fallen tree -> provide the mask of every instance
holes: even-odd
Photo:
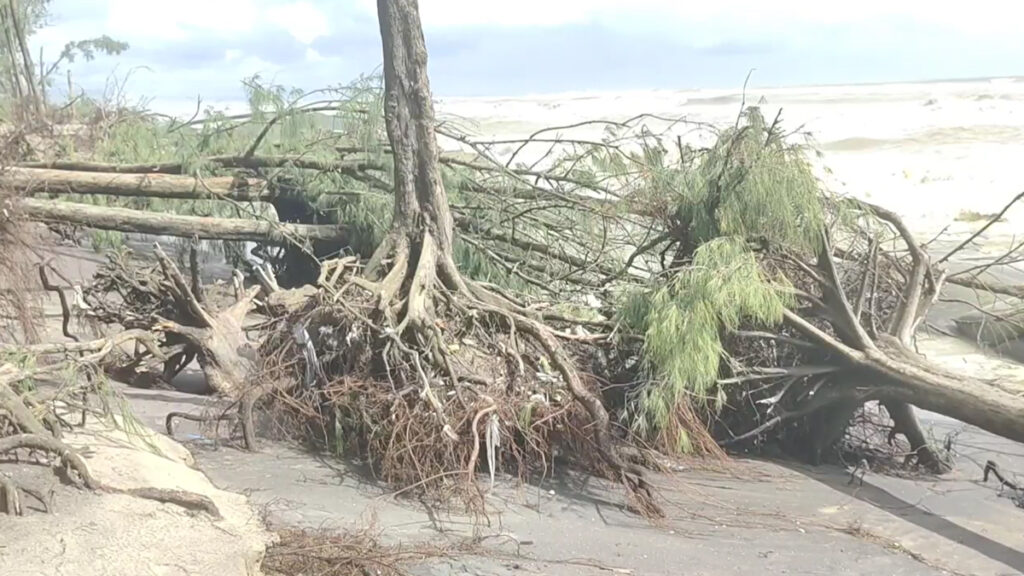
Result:
[[[668,449],[678,444],[678,434],[693,430],[691,403],[720,417],[716,434],[725,445],[753,447],[774,440],[789,440],[803,456],[815,461],[841,437],[851,419],[866,402],[881,401],[894,422],[890,440],[898,433],[908,438],[908,453],[931,472],[948,470],[948,464],[921,428],[911,406],[920,406],[1018,441],[1024,434],[1024,401],[991,383],[970,380],[930,364],[913,350],[914,337],[930,307],[939,297],[946,274],[931,262],[924,249],[895,213],[872,204],[823,195],[800,150],[785,143],[777,121],[768,125],[754,107],[744,112],[745,121],[723,133],[716,145],[682,173],[664,162],[657,167],[666,179],[676,172],[680,187],[660,195],[636,194],[637,210],[660,216],[653,233],[660,241],[642,247],[632,257],[661,263],[654,283],[638,290],[619,315],[644,337],[641,349],[633,348],[644,358],[647,383],[636,390],[634,429]],[[647,156],[665,160],[653,150]]]
[[[17,202],[16,207],[22,217],[34,221],[48,223],[71,224],[95,229],[189,238],[262,242],[274,244],[302,244],[311,240],[337,240],[340,234],[338,226],[281,223],[268,220],[190,216],[58,201],[27,198]]]
[[[580,458],[581,464],[625,483],[634,504],[647,513],[658,513],[640,467],[621,456],[598,388],[577,371],[573,356],[562,346],[565,335],[546,324],[545,317],[500,288],[464,277],[455,261],[454,221],[440,171],[422,34],[414,1],[381,1],[380,6],[385,52],[385,92],[389,107],[386,123],[395,165],[392,225],[363,270],[322,270],[319,293],[302,295],[292,304],[279,306],[268,296],[265,311],[278,318],[261,332],[261,342],[246,342],[239,320],[253,301],[252,293],[221,313],[210,312],[193,289],[158,250],[163,280],[141,282],[138,268],[121,267],[104,281],[106,291],[121,292],[122,307],[90,299],[92,313],[109,323],[140,328],[175,338],[163,342],[178,354],[194,354],[219,393],[243,403],[243,433],[250,448],[254,443],[246,412],[269,390],[298,390],[322,424],[324,407],[347,412],[338,384],[360,382],[365,410],[334,426],[375,427],[372,437],[354,434],[388,479],[404,485],[451,486],[447,471],[477,469],[481,418],[490,414],[486,436],[499,435],[518,448],[522,474],[545,470],[557,435]],[[85,225],[166,234],[186,226],[153,225],[161,219],[120,210],[76,211],[57,202],[28,199],[20,203],[22,212],[32,219],[69,221]],[[460,220],[484,237],[507,244],[509,250],[542,253],[564,265],[588,268],[590,254],[566,255],[547,243],[494,230],[495,225],[465,217]],[[337,335],[332,353],[309,357],[294,334]],[[317,377],[320,362],[342,362],[347,366],[328,383]],[[491,443],[485,452],[493,466],[496,445]],[[524,414],[537,414],[537,422],[522,421]],[[304,369],[292,359],[297,354],[307,362]],[[422,442],[425,449],[413,452],[407,447]],[[475,487],[461,478],[454,486]],[[263,287],[275,285],[272,278],[264,277]],[[258,360],[244,351],[259,349]],[[602,264],[596,273],[616,269]],[[174,361],[170,373],[182,365]],[[391,439],[378,436],[388,430]]]
[[[22,195],[53,194],[89,194],[131,197],[142,197],[172,199],[228,199],[238,201],[257,201],[273,197],[264,180],[249,178],[216,176],[201,178],[190,176],[159,174],[132,174],[120,173],[115,166],[108,172],[12,167],[0,172],[0,186]]]
[[[530,350],[544,360],[570,397],[582,407],[591,421],[589,436],[604,467],[627,486],[636,506],[652,514],[657,512],[640,468],[624,460],[613,443],[609,416],[596,391],[588,387],[554,333],[535,313],[504,296],[462,276],[453,258],[453,221],[439,167],[433,107],[426,67],[427,57],[416,0],[378,0],[378,14],[384,50],[385,123],[394,158],[395,189],[394,212],[390,230],[360,276],[352,276],[335,300],[346,304],[335,312],[345,318],[348,329],[370,330],[367,364],[352,371],[381,383],[402,382],[402,386],[392,389],[390,402],[407,403],[401,399],[408,387],[419,390],[419,399],[409,404],[396,424],[396,432],[406,426],[428,427],[415,433],[434,439],[426,455],[404,455],[408,450],[400,444],[384,451],[381,457],[398,462],[407,473],[417,469],[415,461],[435,463],[416,472],[421,482],[452,468],[474,470],[479,444],[466,442],[460,428],[470,422],[472,437],[478,438],[479,415],[498,409],[494,400],[511,386],[520,391],[531,379],[522,371],[514,381],[502,383],[490,379],[497,365],[474,365],[452,350],[472,334],[484,339],[481,348],[499,352],[503,339],[487,335],[491,329],[518,334],[498,357],[499,365],[522,364],[521,354]],[[434,389],[440,381],[454,393],[442,395]],[[461,389],[476,397],[472,403],[461,397]],[[421,410],[434,415],[424,419]]]
[[[481,502],[472,479],[485,460],[492,474],[509,456],[522,475],[548,471],[557,446],[581,466],[623,481],[642,510],[653,511],[641,464],[651,464],[644,451],[625,449],[649,443],[666,453],[722,454],[717,444],[750,449],[778,442],[817,462],[867,402],[880,401],[893,421],[888,438],[907,437],[906,452],[932,472],[946,469],[945,457],[920,427],[911,406],[932,410],[1019,440],[1024,406],[1019,398],[985,382],[966,382],[913,353],[913,337],[946,281],[1018,295],[1017,288],[943,274],[895,214],[876,206],[833,198],[811,177],[801,150],[789,146],[777,120],[770,125],[752,108],[709,149],[660,144],[642,124],[610,123],[623,132],[598,143],[536,136],[520,143],[510,158],[496,154],[498,144],[476,142],[441,128],[476,152],[470,161],[440,155],[425,68],[426,57],[414,2],[380,0],[379,5],[385,52],[385,131],[390,145],[337,146],[344,158],[257,155],[264,131],[239,154],[217,154],[191,162],[120,164],[77,161],[21,164],[11,186],[51,193],[148,198],[295,201],[307,219],[332,214],[331,225],[183,216],[28,198],[17,204],[30,219],[153,234],[273,243],[305,250],[307,241],[335,241],[354,256],[317,255],[316,284],[294,292],[280,290],[271,276],[257,270],[264,294],[238,292],[230,306],[205,303],[193,269],[191,284],[162,256],[158,267],[122,264],[88,292],[94,316],[159,337],[159,354],[142,348],[131,363],[159,360],[167,380],[196,356],[214,389],[243,407],[239,420],[247,447],[256,446],[249,412],[267,394],[335,451],[365,456],[384,479],[403,486],[467,489],[473,502]],[[513,162],[524,146],[571,147],[544,167]],[[254,306],[269,320],[247,335],[240,322]],[[97,305],[104,290],[125,300],[124,290],[133,290],[128,306]],[[278,187],[283,173],[297,183],[287,195]],[[193,163],[213,172],[198,178]]]

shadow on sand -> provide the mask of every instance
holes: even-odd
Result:
[[[835,490],[928,531],[973,550],[995,561],[1006,565],[1024,574],[1024,552],[991,539],[893,494],[887,490],[870,482],[869,478],[865,478],[862,486],[858,480],[852,486],[848,483],[850,478],[849,474],[834,467],[823,467],[812,469],[798,464],[779,462],[779,464]],[[1007,513],[1017,513],[1015,509]]]

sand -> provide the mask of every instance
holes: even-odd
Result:
[[[193,513],[172,505],[122,494],[92,493],[62,486],[45,467],[3,463],[0,468],[37,489],[55,490],[54,513],[47,515],[31,509],[21,518],[0,517],[0,573],[9,576],[74,575],[172,575],[215,574],[227,576],[256,576],[266,547],[275,537],[264,527],[257,511],[245,496],[218,489],[195,467],[191,454],[176,442],[154,433],[126,434],[121,429],[92,419],[87,426],[67,435],[66,441],[82,455],[95,478],[104,485],[119,489],[152,488],[187,491],[207,496],[214,502],[223,518],[215,520],[206,515]]]

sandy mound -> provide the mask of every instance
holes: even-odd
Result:
[[[215,503],[223,518],[217,521],[204,514],[187,511],[181,507],[127,495],[83,492],[56,484],[50,472],[40,466],[8,468],[20,480],[39,478],[44,483],[35,487],[55,491],[55,513],[50,515],[32,513],[17,519],[4,517],[0,524],[0,565],[5,576],[65,574],[78,576],[103,575],[191,575],[196,574],[239,575],[259,574],[259,564],[272,537],[244,496],[217,489],[203,473],[193,468],[191,455],[180,445],[147,429],[127,434],[97,422],[67,437],[68,442],[82,453],[94,476],[105,485],[122,489],[149,487],[182,490],[205,495]]]

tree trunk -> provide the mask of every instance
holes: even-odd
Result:
[[[49,200],[23,199],[17,203],[17,207],[23,217],[30,220],[49,223],[65,223],[98,229],[189,238],[276,243],[303,242],[307,240],[338,240],[343,230],[335,226],[282,223],[257,220],[188,216]]]
[[[0,175],[0,187],[28,194],[59,193],[176,199],[213,199],[222,198],[240,201],[250,201],[271,199],[271,192],[264,181],[237,177],[211,177],[200,179],[189,176],[161,174],[130,174],[14,167],[3,171]]]
[[[378,0],[378,13],[383,44],[386,128],[392,146],[395,171],[395,198],[393,228],[398,232],[407,235],[414,243],[424,233],[433,239],[443,259],[451,260],[453,222],[439,168],[439,157],[435,129],[435,118],[427,70],[427,54],[416,0]]]
[[[352,160],[325,161],[299,156],[282,155],[276,156],[255,155],[249,156],[223,155],[203,158],[204,162],[211,163],[223,168],[240,168],[253,169],[290,167],[327,172],[351,173],[368,170],[384,171],[383,163],[363,158]],[[184,175],[186,166],[179,162],[139,164],[120,164],[85,161],[53,161],[49,162],[20,162],[15,166],[24,168],[120,174],[147,174]]]
[[[40,95],[36,81],[34,71],[35,70],[29,50],[25,35],[26,31],[20,22],[17,13],[17,6],[14,0],[9,0],[10,13],[14,32],[22,58],[23,69],[23,73],[28,90],[28,94],[31,99],[31,106],[38,120],[42,121],[45,110],[45,103]]]
[[[866,354],[860,364],[880,375],[882,379],[882,400],[891,401],[904,402],[972,425],[996,435],[1019,442],[1024,442],[1024,397],[1009,393],[993,385],[968,379],[928,365],[923,361],[901,358],[875,351]]]
[[[400,334],[409,326],[429,329],[434,312],[431,292],[439,282],[446,288],[468,295],[468,290],[455,265],[452,241],[453,221],[439,168],[434,112],[427,71],[427,54],[416,0],[378,0],[378,15],[383,44],[386,130],[393,150],[395,202],[391,232],[367,264],[367,274],[374,277],[385,258],[392,258],[391,268],[380,282],[381,303],[405,313],[396,328]]]

